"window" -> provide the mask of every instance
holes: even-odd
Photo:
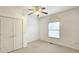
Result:
[[[60,22],[49,22],[48,27],[48,36],[51,37],[56,38],[60,38]]]

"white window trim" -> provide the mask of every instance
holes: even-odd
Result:
[[[48,22],[48,28],[47,26],[48,32],[48,38],[60,39],[61,37],[60,33],[61,35],[61,23],[59,27],[60,28],[59,31],[59,38],[55,37],[49,37],[49,23],[53,23],[58,22],[60,21],[50,21],[52,22]]]

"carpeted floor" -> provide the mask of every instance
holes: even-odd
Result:
[[[29,42],[28,47],[16,50],[17,51],[10,52],[13,53],[78,53],[79,51],[69,48],[57,45],[48,43],[49,42],[39,41],[35,41],[30,43]]]

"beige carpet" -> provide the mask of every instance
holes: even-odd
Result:
[[[17,50],[12,52],[13,53],[78,53],[79,51],[69,48],[57,45],[48,43],[43,41],[35,41],[30,43],[29,42],[28,47],[20,49]]]

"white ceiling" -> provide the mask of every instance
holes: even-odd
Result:
[[[41,14],[40,17],[42,17],[46,16],[60,12],[74,8],[79,7],[77,6],[43,6],[47,8],[46,9],[48,13],[47,15],[45,14]],[[15,8],[19,9],[23,9],[21,10],[25,13],[24,14],[28,14],[29,12],[28,8],[29,9],[35,7],[33,6],[16,6]],[[34,15],[33,13],[32,15]],[[12,6],[12,8],[13,8],[13,7]],[[25,9],[25,12],[24,11]],[[30,16],[30,15],[29,14],[29,16]]]
[[[71,9],[77,7],[75,6],[43,6],[46,7],[48,14],[47,15],[43,14],[40,15],[40,17],[46,16],[60,12],[64,11],[65,10]],[[34,6],[30,6],[29,8],[29,6],[27,7],[26,5],[25,9],[32,8]]]
[[[60,12],[67,10],[74,8],[75,8],[77,7],[69,6],[47,6],[46,9],[47,7],[48,15],[42,15],[39,17],[47,16],[53,14]]]

